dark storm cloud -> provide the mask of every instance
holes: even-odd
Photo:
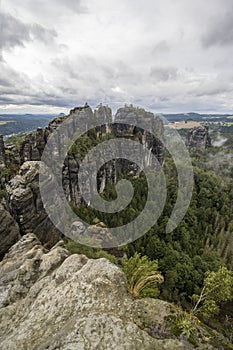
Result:
[[[24,46],[24,43],[30,41],[35,40],[39,40],[43,42],[47,42],[53,40],[57,33],[53,30],[49,30],[38,24],[25,24],[20,20],[14,17],[7,13],[0,13],[0,49],[10,49],[16,46]],[[1,58],[1,53],[0,56]]]
[[[71,10],[75,12],[86,12],[86,10],[84,6],[82,5],[82,1],[80,0],[57,0],[55,1],[65,6],[66,7],[67,7]]]
[[[17,94],[17,99],[15,99],[15,95],[14,94],[10,94],[6,96],[2,96],[0,93],[0,105],[3,104],[13,104],[17,106],[25,105],[38,106],[44,105],[48,106],[66,108],[70,108],[72,107],[78,103],[77,98],[72,98],[68,99],[63,97],[64,96],[55,96],[57,95],[46,97],[46,95],[42,95],[40,96],[39,94],[30,96],[29,93],[26,95],[20,95],[20,91]],[[85,100],[82,100],[82,104],[84,104]]]
[[[38,0],[34,1],[28,0],[24,0],[24,5],[21,5],[28,9],[30,9],[30,12],[35,13],[38,18],[44,17],[46,19],[50,18],[52,19],[57,23],[58,23],[60,18],[61,18],[69,12],[76,13],[87,13],[87,7],[84,5],[84,1],[80,0]],[[18,1],[20,0],[16,0],[14,1]]]
[[[8,79],[0,77],[0,87],[8,87],[12,85],[9,81]]]
[[[57,93],[40,91],[40,89],[33,86],[33,82],[24,74],[18,72],[13,69],[5,62],[0,62],[0,69],[1,73],[0,80],[0,105],[11,104],[18,106],[26,104],[37,106],[45,105],[54,106],[64,107],[71,106],[75,103],[75,90],[72,91],[72,95],[67,99],[64,95],[62,91]]]
[[[20,102],[22,97],[22,94],[29,96],[31,95],[33,90],[30,82],[27,76],[23,74],[16,71],[8,66],[6,62],[0,62],[0,69],[1,73],[0,82],[0,104],[4,104],[8,103],[13,104]]]
[[[0,40],[0,47],[3,48],[11,48],[15,46],[23,46],[25,41],[31,40],[30,39],[30,34],[29,29],[25,24],[8,14],[2,13],[0,13],[0,27],[1,31]]]
[[[163,67],[152,67],[150,72],[150,76],[156,81],[166,81],[173,80],[177,78],[177,69],[173,67],[161,68]]]
[[[162,54],[160,53],[165,53],[169,52],[170,48],[168,42],[166,40],[162,40],[158,42],[151,50],[151,54],[153,55]]]
[[[0,85],[3,87],[13,87],[18,88],[16,87],[24,88],[28,86],[28,78],[23,74],[21,74],[12,68],[8,66],[9,65],[5,62],[0,62],[0,72],[1,70]]]
[[[6,90],[4,94],[2,94],[1,90],[1,86],[0,89],[0,105],[3,104],[13,104],[17,106],[28,104],[35,106],[47,105],[50,106],[66,107],[68,106],[72,107],[75,102],[74,98],[70,101],[61,96],[52,95],[48,96],[44,94],[38,92],[37,94],[30,93],[30,91],[24,91],[24,93],[18,89],[12,90]]]
[[[20,106],[24,104],[41,107],[47,106],[65,108],[88,102],[93,106],[101,102],[114,106],[132,102],[158,111],[223,110],[231,111],[233,107],[232,97],[232,66],[231,57],[233,53],[233,28],[233,0],[148,0],[145,7],[145,1],[116,0],[23,0],[0,0],[0,97],[0,105],[9,103],[9,109]],[[55,28],[55,32],[46,28]],[[17,46],[18,50],[10,50]]]
[[[223,46],[232,45],[233,47],[233,4],[231,4],[231,6],[229,10],[224,14],[218,16],[218,18],[209,25],[208,32],[203,36],[202,41],[203,45],[208,48],[209,47],[217,45],[219,46]]]
[[[40,40],[42,42],[47,43],[51,43],[57,35],[56,31],[55,30],[47,29],[42,26],[38,24],[33,24],[32,26],[31,24],[30,30],[31,38]]]

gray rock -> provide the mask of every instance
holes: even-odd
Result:
[[[0,168],[4,167],[5,165],[6,158],[5,151],[5,147],[3,139],[3,135],[0,135]]]
[[[189,131],[187,138],[187,143],[186,141],[187,146],[192,147],[190,148],[204,149],[211,146],[211,139],[209,133],[208,127],[203,125],[201,126],[196,127]]]
[[[30,234],[25,236],[11,249],[9,253],[0,264],[0,274],[13,271],[8,292],[7,306],[0,308],[0,349],[9,350],[35,349],[39,350],[52,349],[69,350],[73,349],[106,350],[116,349],[123,350],[166,350],[186,349],[183,343],[175,339],[155,339],[139,326],[134,312],[135,303],[127,292],[127,284],[126,277],[120,269],[105,259],[91,260],[82,255],[74,255],[68,256],[68,252],[64,248],[57,246],[49,252],[44,250],[34,235]],[[15,290],[27,286],[20,297],[8,297],[16,295]]]
[[[83,234],[83,238],[89,240],[91,240],[92,244],[97,247],[101,247],[106,248],[104,247],[114,246],[112,247],[118,246],[118,242],[116,238],[111,233],[106,226],[102,223],[98,223],[97,225],[92,225],[87,228]]]
[[[103,139],[107,134],[112,133],[117,137],[127,137],[139,141],[156,155],[161,165],[164,160],[164,146],[162,142],[164,132],[162,120],[151,113],[139,108],[131,106],[120,108],[117,112],[115,120],[113,120],[111,108],[101,105],[94,111],[87,104],[83,107],[77,107],[71,110],[69,115],[75,116],[72,126],[67,132],[67,137],[69,137],[73,130],[82,123],[86,126],[87,131],[94,121],[99,125],[96,129],[97,138]],[[20,144],[20,152],[15,149],[10,151],[11,157],[7,157],[7,168],[18,168],[19,164],[29,161],[39,161],[49,137],[69,116],[59,116],[49,123],[45,129],[38,128],[35,132],[28,134]],[[63,186],[67,199],[73,202],[77,205],[83,203],[82,197],[78,185],[77,176],[81,159],[79,152],[75,154],[68,155],[65,160],[65,164],[63,174]],[[130,174],[138,175],[140,172],[140,167],[123,159],[121,160],[114,160],[107,163],[99,172],[97,182],[101,193],[109,182],[116,183],[117,178],[124,168],[129,167]],[[142,119],[155,136],[160,136],[160,141],[154,138],[150,133],[137,128],[137,123]],[[0,142],[0,164],[2,159],[5,159],[5,151],[8,146]],[[64,135],[58,135],[58,147],[57,152],[61,155],[60,143]],[[92,186],[93,178],[87,178],[87,185]],[[142,159],[142,165],[148,164],[149,159]],[[123,123],[126,121],[133,124],[132,126]],[[87,135],[91,134],[88,130]],[[13,170],[12,175],[16,174]],[[93,182],[96,183],[96,178]]]
[[[0,259],[1,259],[11,246],[19,239],[20,235],[18,224],[16,223],[14,219],[4,205],[0,203],[0,224],[1,222],[0,229],[0,243],[1,241],[0,248]]]
[[[52,247],[60,238],[60,233],[54,226],[48,217],[46,211],[44,210],[39,188],[39,167],[44,165],[38,161],[32,161],[30,162],[26,162],[21,166],[19,174],[12,179],[6,186],[6,194],[8,198],[9,208],[18,224],[22,234],[33,232],[40,239],[42,243],[47,245],[48,247]]]
[[[0,264],[0,287],[1,291],[0,296],[1,302],[0,307],[5,304],[11,303],[24,296],[27,292],[30,286],[34,283],[36,279],[33,275],[35,275],[35,262],[44,254],[46,250],[42,247],[40,242],[34,234],[27,234],[20,239],[16,244],[11,247],[9,251],[4,257]]]

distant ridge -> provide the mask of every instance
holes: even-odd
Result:
[[[40,127],[44,128],[49,122],[57,116],[57,114],[32,114],[26,113],[28,114],[0,114],[0,134],[7,136],[14,134],[18,134],[32,131]],[[63,113],[59,114],[63,116]]]

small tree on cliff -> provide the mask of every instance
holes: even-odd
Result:
[[[192,299],[195,303],[193,309],[191,310],[193,314],[202,314],[204,317],[209,318],[219,313],[219,306],[221,303],[229,301],[233,299],[233,276],[232,271],[229,271],[226,267],[222,267],[216,272],[207,272],[202,289],[200,295],[193,295]]]

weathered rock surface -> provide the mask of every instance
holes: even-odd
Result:
[[[42,128],[38,128],[36,132],[28,134],[25,139],[21,144],[20,147],[20,156],[21,164],[26,161],[39,161],[41,158],[42,153],[45,146],[46,139],[45,138],[44,131]]]
[[[0,168],[4,167],[5,165],[6,158],[5,153],[5,147],[3,139],[3,135],[0,135]]]
[[[52,247],[60,238],[60,233],[54,226],[48,217],[46,212],[44,209],[39,188],[39,172],[40,166],[44,166],[41,162],[35,161],[25,162],[21,167],[18,175],[15,176],[6,186],[6,194],[8,201],[9,210],[18,224],[19,225],[21,234],[32,232],[35,233],[40,240],[49,247]]]
[[[1,249],[2,257],[7,250],[14,244],[19,237],[19,232],[23,235],[27,233],[33,232],[48,249],[60,240],[61,236],[61,232],[65,233],[71,239],[81,241],[84,243],[92,242],[92,245],[101,247],[114,246],[118,246],[118,241],[113,237],[108,229],[99,224],[90,226],[87,228],[79,221],[74,221],[70,227],[70,229],[66,228],[67,225],[65,213],[65,209],[62,202],[57,193],[50,193],[52,178],[46,179],[46,192],[48,195],[49,205],[54,209],[56,216],[59,220],[57,223],[62,232],[55,227],[44,208],[44,205],[41,196],[39,184],[39,171],[45,165],[40,161],[30,161],[24,163],[21,167],[18,175],[11,179],[6,186],[6,195],[8,206],[8,211],[0,206],[0,217],[2,214],[2,226],[0,229],[0,237],[2,237],[2,244]]]
[[[106,226],[102,225],[102,223],[98,223],[100,224],[90,226],[85,230],[84,235],[85,236],[92,242],[94,246],[99,246],[104,248],[107,247],[111,246],[114,247],[116,246],[117,247],[119,243],[118,242],[116,238],[110,232]]]
[[[12,245],[18,240],[20,236],[18,224],[16,223],[14,219],[11,215],[6,209],[3,204],[0,203],[0,255],[0,260],[3,256]]]
[[[192,147],[190,148],[204,149],[211,146],[211,139],[209,133],[208,127],[203,125],[201,126],[196,127],[189,132],[187,138],[187,146]]]
[[[54,349],[67,350],[109,350],[113,349],[122,350],[165,350],[187,349],[185,344],[169,336],[164,339],[157,339],[151,336],[144,328],[145,320],[142,321],[137,313],[139,311],[138,302],[133,301],[127,292],[127,284],[125,276],[119,268],[105,259],[91,260],[82,255],[70,255],[62,246],[57,246],[49,251],[45,250],[34,235],[28,233],[13,247],[0,264],[0,289],[2,305],[0,309],[0,350],[34,350]],[[166,309],[166,306],[158,306],[155,312]],[[141,305],[140,310],[144,310],[143,318],[148,310]],[[162,317],[158,315],[158,320]]]
[[[146,147],[151,150],[156,156],[161,165],[164,160],[165,151],[164,144],[164,126],[163,122],[161,118],[157,117],[152,113],[148,112],[141,108],[136,108],[132,106],[126,106],[123,108],[118,109],[115,118],[113,126],[113,130],[115,130],[115,134],[122,135],[128,134],[133,136],[137,141],[137,139]],[[126,122],[130,124],[134,127],[132,129],[129,125],[123,124]],[[145,129],[139,127],[142,125]]]

